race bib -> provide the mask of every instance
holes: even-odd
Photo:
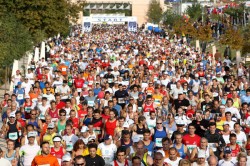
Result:
[[[217,97],[218,95],[217,91],[216,93],[215,91],[213,94],[213,97]]]
[[[31,107],[25,107],[25,112],[30,113],[31,109]]]
[[[138,111],[141,112],[142,111],[142,107],[138,107]]]
[[[94,101],[88,101],[88,106],[89,106],[93,107],[94,105]]]
[[[171,90],[175,89],[176,88],[176,84],[171,84],[170,86]]]
[[[156,105],[160,105],[160,100],[159,99],[155,99],[154,102]]]
[[[41,165],[37,165],[40,166],[50,166],[50,164],[43,164]]]
[[[18,100],[23,100],[24,96],[23,94],[18,94],[17,97]]]
[[[118,103],[125,103],[125,102],[124,98],[118,98]]]
[[[12,132],[14,133],[9,133],[9,139],[14,141],[18,139],[18,133],[16,132]]]
[[[55,122],[53,123],[57,122],[58,118],[53,118],[52,117],[51,122]]]
[[[237,144],[241,146],[243,146],[243,142],[241,141],[236,141]]]
[[[62,71],[65,72],[66,72],[67,69],[66,68],[62,68]]]
[[[66,142],[66,148],[69,149],[71,149],[72,151],[73,147],[73,143],[72,142],[68,142],[67,144]],[[70,151],[71,150],[69,150],[69,151]]]
[[[108,83],[112,83],[113,82],[113,78],[109,78],[108,81]]]
[[[217,151],[216,144],[214,143],[208,143],[209,146],[214,152]]]
[[[94,132],[98,135],[101,134],[101,130],[97,128],[95,130],[94,128]]]
[[[162,147],[162,138],[156,138],[155,145],[156,143],[156,147]]]
[[[141,134],[137,134],[141,141],[142,139],[143,141],[143,135]]]
[[[197,145],[187,145],[187,147],[190,153],[191,153],[193,149],[197,147]]]
[[[45,118],[46,117],[42,114],[40,114],[39,116],[39,120],[40,119],[44,120]]]
[[[83,90],[81,88],[77,88],[77,92],[81,92]]]
[[[129,85],[129,81],[123,81],[123,84],[128,86]]]
[[[92,85],[93,83],[93,81],[89,81],[89,85]]]

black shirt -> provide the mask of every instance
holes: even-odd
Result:
[[[207,120],[203,119],[200,121],[194,120],[193,119],[192,124],[194,124],[196,129],[195,134],[200,135],[198,136],[203,137],[205,132],[207,132],[205,130],[201,129],[202,128],[199,126],[203,126],[206,130],[209,126],[209,122]]]
[[[86,164],[88,166],[104,166],[105,165],[105,161],[104,160],[101,156],[97,155],[93,158],[91,157],[89,156],[91,155],[87,155],[85,158]]]
[[[174,103],[175,109],[178,110],[178,108],[182,107],[180,106],[188,107],[190,105],[189,100],[185,99],[182,100],[176,99],[175,98]]]

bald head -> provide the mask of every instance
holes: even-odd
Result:
[[[210,156],[208,160],[208,162],[209,166],[217,166],[218,162],[218,158],[215,156]]]

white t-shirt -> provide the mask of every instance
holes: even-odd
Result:
[[[0,165],[3,166],[12,166],[12,165],[9,160],[8,160],[4,158],[0,158]]]
[[[230,159],[232,160],[226,161],[223,159],[219,161],[218,166],[235,166],[237,162],[238,161],[234,158]]]
[[[119,162],[119,161],[116,160],[116,161],[118,165],[119,166],[124,166],[124,164]],[[128,160],[128,166],[132,166],[132,162]],[[115,161],[113,161],[111,165],[114,166],[115,166]],[[141,166],[144,166],[142,163]]]
[[[239,134],[237,134],[234,132],[235,133],[237,137],[237,142],[236,140],[237,144],[239,144],[241,146],[244,144],[242,143],[247,141],[247,139],[246,134],[243,132],[241,130]]]
[[[100,143],[98,146],[98,147],[101,151],[102,152],[102,156],[104,159],[106,164],[110,163],[112,162],[114,158],[114,154],[116,153],[117,149],[116,145],[112,143],[110,145],[106,145],[103,141],[103,143]]]
[[[31,145],[28,144],[24,145],[20,148],[19,153],[22,155],[24,155],[24,163],[23,161],[24,166],[30,166],[32,161],[34,158],[38,153],[40,149],[40,146],[33,144],[35,145]]]
[[[236,116],[238,118],[236,119],[241,119],[241,116],[238,109],[235,107],[227,107],[225,110],[225,112],[231,112],[231,114]]]
[[[178,166],[179,165],[179,161],[183,158],[177,157],[178,158],[174,161],[173,161],[168,158],[167,158],[163,161],[171,165],[172,166]]]

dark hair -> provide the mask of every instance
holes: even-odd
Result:
[[[74,161],[84,159],[85,160],[84,156],[83,155],[79,155],[75,157],[74,160]]]
[[[85,145],[82,139],[78,139],[75,143],[73,147],[73,150],[76,151],[79,149],[79,145],[84,144]]]
[[[59,114],[64,113],[66,114],[66,110],[64,109],[60,109],[59,112]]]
[[[236,122],[234,125],[234,127],[237,125],[241,126],[240,125],[240,123]]]
[[[92,144],[88,144],[88,149],[95,148],[97,151],[97,144],[95,143],[90,143]]]
[[[145,120],[146,118],[143,116],[139,116],[138,121],[139,123]]]
[[[229,137],[229,139],[233,137],[237,137],[236,134],[232,133],[231,133]]]
[[[99,109],[95,109],[93,113],[95,114],[96,113],[100,114],[100,110]]]
[[[166,137],[164,137],[163,139],[162,137],[162,142],[164,142],[168,141],[170,143],[171,142],[170,138]]]
[[[145,129],[144,131],[144,135],[145,133],[149,133],[150,134],[151,133],[149,129]]]
[[[209,127],[214,126],[216,126],[216,123],[214,122],[210,122],[209,125]]]
[[[119,155],[117,154],[122,152],[126,154],[126,148],[122,146],[117,149],[117,153],[115,154]]]
[[[40,146],[41,149],[43,146],[43,145],[48,144],[50,143],[47,141],[43,141]]]
[[[188,126],[188,128],[192,126],[195,128],[196,128],[194,124],[192,123],[191,122]]]
[[[34,130],[34,125],[32,124],[28,124],[27,126],[26,124],[26,130],[28,127],[32,127]]]
[[[141,158],[137,156],[135,156],[132,158],[132,162],[133,164],[134,160],[141,160]]]
[[[229,111],[225,113],[225,115],[230,114],[231,116],[231,111],[230,113]]]

